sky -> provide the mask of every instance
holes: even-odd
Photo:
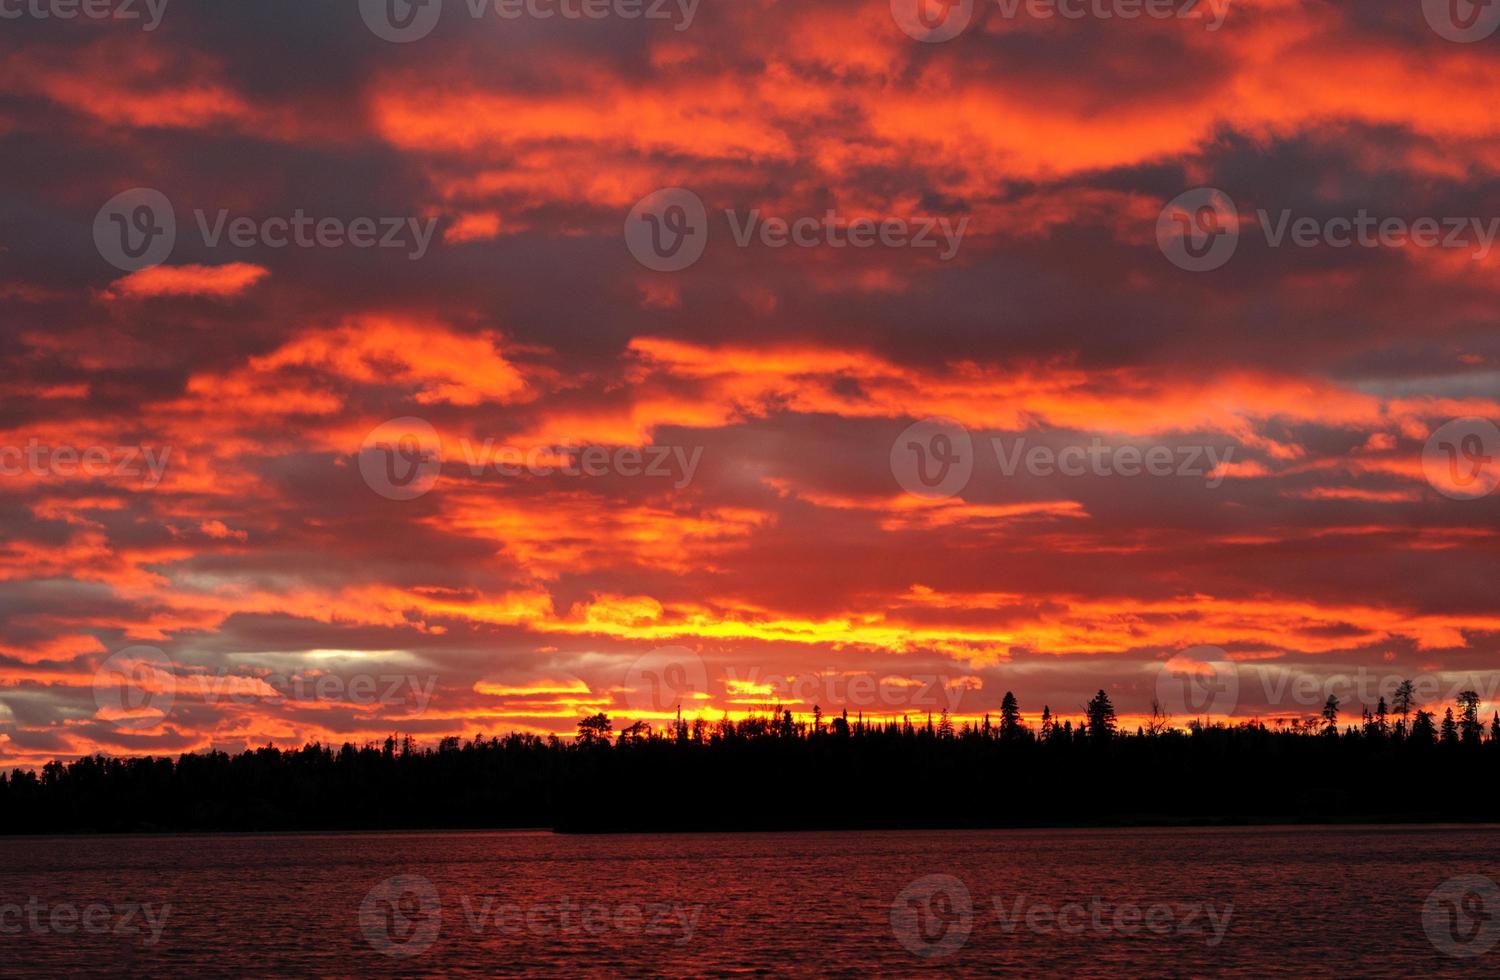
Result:
[[[1130,722],[1159,700],[1179,724],[1208,705],[1228,720],[1315,715],[1335,689],[1352,715],[1403,676],[1424,678],[1433,705],[1472,685],[1496,706],[1500,481],[1500,180],[1500,6],[1251,0],[1164,4],[974,1],[918,9],[906,0],[555,0],[211,3],[0,1],[0,748],[0,765],[36,765],[48,759],[517,731],[566,734],[596,710],[624,725],[763,710],[978,719],[1012,689],[1032,725],[1043,708],[1071,717],[1101,688]]]

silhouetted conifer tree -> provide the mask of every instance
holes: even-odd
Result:
[[[1338,732],[1337,723],[1339,714],[1340,700],[1335,694],[1329,694],[1321,713],[1324,724],[1324,734],[1336,736]]]
[[[1432,712],[1419,709],[1416,713],[1416,718],[1412,726],[1411,735],[1412,740],[1420,746],[1429,746],[1435,743],[1435,731]]]
[[[1101,688],[1089,702],[1086,708],[1089,735],[1096,741],[1107,741],[1115,735],[1117,719],[1115,709],[1107,693]]]
[[[1007,691],[1002,699],[1001,712],[1001,737],[1007,740],[1014,740],[1020,738],[1024,732],[1018,702],[1012,691]]]
[[[1415,690],[1413,682],[1408,679],[1400,682],[1393,695],[1393,709],[1401,718],[1398,733],[1404,736],[1407,732],[1407,722],[1410,712],[1419,707],[1415,700]]]
[[[1465,690],[1458,694],[1457,699],[1460,710],[1459,731],[1462,742],[1466,745],[1477,745],[1481,742],[1483,730],[1479,715],[1480,695],[1473,690]]]

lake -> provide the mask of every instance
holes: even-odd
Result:
[[[1500,967],[1500,828],[1320,827],[571,836],[534,832],[0,838],[0,973],[9,976],[150,974],[196,976],[252,971],[300,975],[717,975],[751,973],[826,975],[978,974],[1324,976],[1496,975]]]

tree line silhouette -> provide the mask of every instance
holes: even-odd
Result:
[[[1410,688],[1363,711],[1360,724],[1339,725],[1339,699],[1331,697],[1318,717],[1278,723],[1172,725],[1157,705],[1135,732],[1122,731],[1108,693],[1097,693],[1076,723],[1044,709],[1038,726],[1025,724],[1015,697],[1007,692],[997,717],[956,725],[947,717],[874,721],[855,715],[797,717],[778,705],[740,720],[677,719],[658,728],[639,721],[618,731],[605,713],[581,719],[576,740],[519,733],[443,739],[433,747],[392,736],[377,744],[182,754],[178,759],[93,756],[0,775],[0,833],[542,827],[577,832],[968,827],[1182,823],[1500,820],[1500,714],[1482,724],[1477,693],[1465,691],[1441,719],[1412,703]]]

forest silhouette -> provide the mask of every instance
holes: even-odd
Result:
[[[1484,726],[1472,691],[1459,695],[1458,712],[1387,711],[1384,700],[1358,724],[1340,725],[1338,700],[1331,697],[1320,719],[1269,727],[1261,722],[1173,727],[1158,713],[1133,732],[1120,731],[1108,694],[1100,690],[1079,722],[1054,722],[1049,708],[1036,728],[1023,723],[1014,695],[1007,694],[998,718],[954,726],[947,717],[872,721],[847,716],[798,718],[780,707],[740,720],[676,720],[654,729],[640,721],[617,732],[603,713],[580,720],[576,740],[517,733],[419,745],[393,735],[379,744],[256,749],[233,755],[217,751],[162,758],[88,757],[0,775],[0,833],[20,833],[545,827],[574,832],[1003,827],[1266,822],[1486,822],[1500,820],[1500,713]]]

